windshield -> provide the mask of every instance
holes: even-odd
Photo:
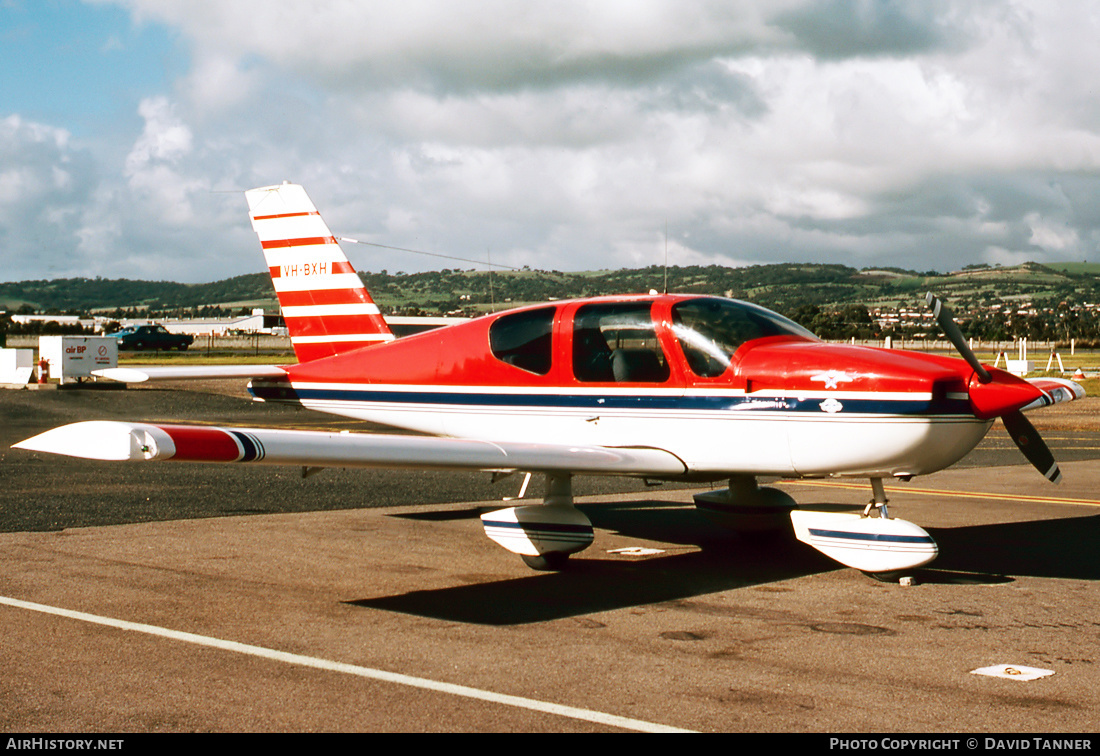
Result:
[[[773,336],[793,336],[816,340],[812,333],[785,317],[758,306],[735,300],[715,298],[701,298],[678,303],[672,307],[673,329],[692,371],[702,377],[718,377],[728,368],[733,354],[742,344],[755,339]]]

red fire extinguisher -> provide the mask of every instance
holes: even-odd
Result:
[[[43,384],[47,383],[49,379],[49,361],[45,358],[41,358],[38,363],[38,383]]]

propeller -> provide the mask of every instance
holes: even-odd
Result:
[[[933,316],[945,334],[963,358],[975,372],[980,383],[987,384],[992,381],[992,377],[986,368],[982,365],[964,337],[946,304],[929,291],[926,295],[926,303],[932,308]]]
[[[1039,391],[1030,384],[1002,371],[992,372],[982,365],[964,337],[948,307],[932,293],[927,292],[926,301],[941,329],[962,357],[973,370],[976,383],[972,380],[970,387],[970,399],[976,415],[983,418],[1000,417],[1013,441],[1031,464],[1052,483],[1061,482],[1061,472],[1050,450],[1035,428],[1019,409],[1030,403],[1025,387],[1031,389],[1030,396]]]
[[[1061,473],[1052,453],[1035,428],[1021,411],[1017,411],[1004,414],[1001,418],[1007,430],[1018,447],[1031,464],[1053,483],[1061,482]]]

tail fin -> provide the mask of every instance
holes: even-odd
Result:
[[[245,191],[253,227],[259,237],[298,361],[305,362],[335,355],[394,338],[379,310],[303,188],[296,184],[284,184]]]

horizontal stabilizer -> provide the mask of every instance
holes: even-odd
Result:
[[[92,371],[93,376],[128,383],[136,383],[161,380],[179,380],[231,378],[286,377],[286,369],[276,365],[190,365],[188,366],[164,366],[111,368]]]
[[[316,467],[364,467],[368,468],[562,472],[648,476],[678,476],[687,469],[677,456],[661,449],[519,443],[500,443],[452,438],[274,429],[246,429],[104,421],[90,421],[61,426],[16,444],[13,448],[107,461],[150,461],[245,462]]]

